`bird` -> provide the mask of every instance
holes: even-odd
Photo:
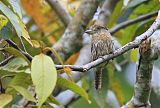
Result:
[[[98,22],[98,23],[93,24],[89,29],[84,32],[88,34],[91,36],[91,53],[92,61],[96,60],[97,59],[102,57],[102,59],[104,55],[107,55],[113,52],[114,50],[114,43],[111,35],[108,30],[103,23]],[[102,72],[104,68],[108,62],[107,63],[103,63],[96,67],[95,77],[94,86],[95,84],[95,89],[97,90],[102,88]]]

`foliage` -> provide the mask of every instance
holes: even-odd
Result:
[[[74,82],[72,78],[72,69],[64,67],[64,64],[74,64],[81,52],[77,52],[71,56],[67,61],[63,61],[56,51],[51,48],[51,45],[55,44],[61,37],[65,30],[65,27],[59,18],[50,6],[43,0],[0,0],[0,44],[3,39],[8,39],[12,40],[21,48],[23,47],[21,43],[21,37],[23,37],[22,41],[27,51],[23,50],[21,51],[5,43],[0,46],[0,56],[4,54],[4,58],[0,57],[2,60],[12,55],[15,57],[6,64],[0,67],[0,108],[4,107],[12,107],[16,105],[18,106],[18,102],[23,98],[24,98],[28,101],[30,105],[35,106],[39,108],[47,108],[52,107],[55,105],[61,106],[61,101],[58,101],[56,96],[59,91],[70,90],[77,94],[76,99],[71,103],[68,106],[76,108],[85,108],[89,107],[96,108],[111,108],[110,104],[112,104],[109,100],[105,101],[106,95],[110,95],[108,92],[109,90],[113,92],[115,100],[113,103],[114,105],[117,101],[118,107],[128,101],[131,97],[133,92],[132,88],[133,88],[132,82],[128,81],[126,77],[129,77],[134,76],[133,73],[127,76],[128,70],[132,71],[134,66],[138,59],[138,50],[136,49],[130,51],[124,55],[118,57],[111,63],[106,68],[103,81],[104,86],[100,92],[101,93],[94,92],[93,81],[93,73],[91,72],[86,74],[79,80],[82,82],[81,87]],[[111,15],[107,26],[111,28],[122,22],[132,19],[136,18],[140,15],[146,14],[154,11],[160,9],[160,4],[159,0],[129,0],[128,4],[124,5],[123,0],[120,0],[115,7]],[[123,45],[133,40],[135,36],[139,35],[148,29],[149,26],[151,25],[155,18],[154,17],[137,23],[122,29],[115,33],[114,35],[119,42]],[[82,0],[68,0],[67,2],[64,0],[60,0],[60,2],[63,6],[69,13],[72,16],[74,16],[77,8]],[[57,72],[55,65],[57,62],[52,60],[51,57],[47,56],[46,51],[51,51],[55,57],[63,67],[63,69]],[[22,51],[26,54],[33,55],[32,61],[29,61],[27,57],[22,53]],[[68,75],[67,79],[60,77],[61,73],[66,73]],[[158,66],[160,59],[155,63],[159,71],[160,71]],[[30,88],[34,88],[35,93],[31,92]],[[135,64],[130,67],[131,63]],[[80,99],[78,98],[80,94]],[[158,105],[160,103],[155,103]]]

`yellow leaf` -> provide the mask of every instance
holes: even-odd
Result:
[[[138,49],[132,49],[130,53],[130,58],[132,62],[136,63],[138,59]]]
[[[7,24],[8,20],[6,17],[0,14],[0,29]]]
[[[34,48],[40,48],[41,46],[39,42],[35,40],[31,40],[32,43]]]
[[[26,39],[28,43],[29,41],[30,45],[32,45],[33,47],[33,45],[30,38],[29,33],[27,32],[25,24],[20,20],[19,21],[22,31],[22,37]]]
[[[68,76],[71,81],[75,81],[72,79],[72,69],[69,68],[69,67],[65,67],[63,68],[65,72]]]
[[[68,59],[67,60],[65,63],[66,64],[70,64],[70,65],[75,63],[75,62],[77,59],[79,55],[79,52],[78,52],[74,54]]]
[[[0,108],[4,108],[4,106],[5,106],[12,101],[12,95],[6,94],[0,94]]]
[[[48,39],[49,43],[54,44],[56,41],[55,37],[51,36],[49,36]]]

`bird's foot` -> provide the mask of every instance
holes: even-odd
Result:
[[[102,56],[99,56],[100,59],[101,57],[104,61],[106,59]]]

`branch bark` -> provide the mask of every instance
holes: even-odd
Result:
[[[69,14],[63,7],[59,2],[59,0],[46,0],[46,1],[51,7],[55,12],[64,24],[66,27],[68,25],[72,18],[71,17]]]

